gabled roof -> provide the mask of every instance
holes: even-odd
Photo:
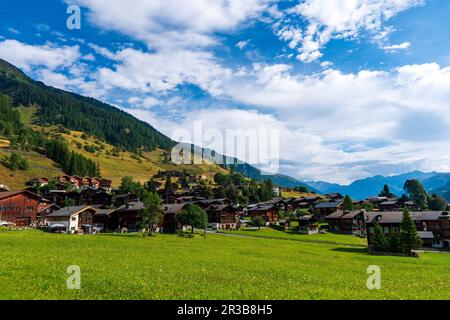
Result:
[[[362,211],[356,210],[358,211],[354,211],[348,212],[343,216],[340,218],[345,219],[353,219],[359,215],[362,214],[364,214],[364,211]]]
[[[189,204],[190,203],[183,203],[181,204],[165,204],[164,207],[164,213],[169,214],[176,214],[182,210],[185,209],[183,208]]]
[[[19,191],[14,191],[0,192],[0,199],[4,199],[7,198],[24,193],[26,193],[31,196],[37,198],[41,199],[42,197],[30,191],[26,190],[23,190]]]
[[[91,206],[87,206],[86,205],[82,206],[76,206],[66,207],[59,210],[47,216],[50,217],[69,217],[75,214],[77,214],[83,212],[87,210],[94,210],[96,213],[97,209]]]
[[[276,207],[276,206],[272,204],[265,203],[263,204],[259,204],[256,206],[249,209],[247,210],[250,211],[265,211],[270,210]]]
[[[421,239],[431,239],[431,240],[435,239],[435,237],[433,233],[434,232],[426,231],[418,231],[418,233]]]
[[[327,216],[326,219],[338,219],[344,216],[346,214],[342,211],[337,211]]]
[[[323,202],[319,203],[314,207],[319,209],[332,208],[337,208],[343,204],[342,200],[337,202]]]
[[[388,223],[399,223],[402,221],[403,217],[403,213],[401,212],[369,212],[365,213],[365,219],[366,223],[377,223],[381,224]],[[381,220],[377,220],[377,216],[381,218]]]

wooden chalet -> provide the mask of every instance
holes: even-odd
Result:
[[[128,202],[110,213],[109,216],[109,221],[108,230],[121,230],[125,228],[129,231],[137,231],[141,220],[141,212],[144,207],[143,202],[139,201],[134,201]]]
[[[319,230],[318,231],[318,226],[316,218],[312,215],[307,215],[298,218],[299,227],[298,229],[299,233],[309,235],[318,234]]]
[[[0,192],[0,221],[5,221],[20,226],[29,226],[36,223],[39,209],[42,206],[48,204],[46,200],[36,194],[26,190],[10,192]]]
[[[164,213],[163,218],[161,224],[161,231],[164,233],[174,233],[178,230],[180,226],[179,226],[177,218],[177,214],[186,207],[190,203],[183,203],[179,204],[165,204],[164,207]]]
[[[240,224],[239,220],[242,213],[241,208],[233,206],[229,204],[221,204],[219,205],[212,205],[208,207],[206,211],[208,214],[208,221],[211,226],[216,229],[232,230],[236,230],[239,228]]]
[[[421,236],[425,246],[430,246],[439,249],[450,249],[450,217],[448,212],[436,211],[427,211],[425,212],[413,212],[411,215],[416,225],[418,231]],[[403,212],[365,212],[365,224],[369,247],[371,244],[371,238],[373,237],[375,225],[378,224],[382,227],[386,235],[400,235],[400,227],[403,217]]]
[[[247,209],[248,214],[250,215],[252,219],[256,217],[257,216],[261,216],[267,224],[268,223],[278,223],[279,221],[279,208],[275,205],[273,204],[264,203],[252,206]]]
[[[333,213],[337,211],[342,210],[343,205],[343,201],[337,201],[333,202],[321,202],[315,205],[314,210],[316,218],[316,219],[320,220],[324,220],[328,216]]]
[[[385,212],[401,211],[402,207],[402,204],[399,199],[395,198],[396,199],[389,199],[386,201],[379,203],[379,205],[378,206],[380,211]]]
[[[360,210],[358,211],[353,211],[349,212],[337,211],[327,216],[326,220],[327,220],[329,227],[329,231],[338,233],[349,234],[362,237],[366,235],[365,220],[365,211]]]
[[[92,231],[94,220],[94,216],[97,210],[93,207],[89,206],[74,206],[70,207],[66,207],[47,215],[46,219],[48,219],[49,223],[49,231],[65,229],[65,232],[73,234],[84,233],[91,233]]]

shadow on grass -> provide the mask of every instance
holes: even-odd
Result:
[[[340,247],[336,248],[330,249],[332,251],[348,253],[353,253],[353,254],[357,253],[362,254],[367,254],[369,253],[367,248],[346,247],[345,247]]]

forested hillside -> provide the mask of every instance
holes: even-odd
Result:
[[[50,87],[29,78],[13,66],[0,59],[0,92],[10,97],[14,107],[23,106],[38,106],[38,124],[43,125],[61,125],[68,129],[80,131],[96,136],[115,146],[119,146],[129,151],[136,152],[141,149],[145,151],[150,151],[157,148],[168,149],[175,143],[146,123],[135,118],[119,109],[94,99],[85,97]]]

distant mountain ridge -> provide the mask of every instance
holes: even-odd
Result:
[[[371,196],[378,196],[384,185],[388,185],[392,193],[401,196],[404,192],[403,187],[406,181],[412,179],[417,179],[423,183],[428,192],[439,194],[445,196],[450,200],[450,192],[446,196],[445,192],[446,190],[445,186],[450,183],[450,173],[445,173],[431,172],[427,173],[418,171],[411,172],[399,175],[386,177],[379,175],[355,181],[349,185],[333,184],[321,181],[306,181],[307,184],[317,189],[323,193],[327,193],[338,192],[344,195],[348,195],[355,199],[364,199]],[[450,190],[450,184],[447,188]]]

